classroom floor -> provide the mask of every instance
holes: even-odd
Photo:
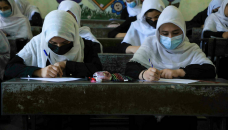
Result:
[[[0,122],[0,130],[24,130],[24,126],[25,128],[23,121],[22,116],[11,116],[11,121],[10,123],[4,122]],[[107,122],[105,126],[104,123],[100,123],[100,124],[92,120],[91,119],[91,123],[90,130],[127,130],[129,129],[127,123],[125,126],[123,123],[120,125],[115,125],[115,123],[112,124],[111,121],[109,125],[108,126]],[[198,130],[208,130],[208,126],[207,121],[208,120],[200,119],[198,121]],[[214,130],[219,130],[215,125]]]

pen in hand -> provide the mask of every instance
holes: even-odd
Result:
[[[150,60],[149,58],[149,64],[150,62],[152,69],[153,67],[153,65],[151,61]]]
[[[47,58],[51,65],[54,65],[48,55],[45,49],[43,50],[45,54],[47,57]],[[59,70],[60,71],[58,75],[61,77],[62,77],[63,73],[60,67]]]
[[[46,51],[44,49],[45,56],[46,54],[48,61],[49,59],[50,64],[53,65],[51,60],[48,55]]]
[[[149,64],[150,62],[152,69],[153,67],[153,65],[150,59],[149,60]],[[158,71],[160,75],[160,71],[158,69]],[[159,75],[159,79],[160,81],[160,77]]]

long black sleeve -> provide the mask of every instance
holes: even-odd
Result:
[[[31,26],[38,26],[42,27],[43,23],[42,17],[41,17],[40,13],[35,12],[33,16],[32,17],[31,21],[30,22]]]
[[[114,29],[108,33],[108,38],[115,38],[118,33],[125,33],[129,30],[131,23],[137,20],[137,19],[136,15],[135,17],[131,17],[127,18],[125,22],[123,23],[118,27]]]
[[[93,44],[90,43],[92,42],[84,39],[83,38],[85,46],[84,53],[84,61],[83,63],[79,62],[67,61],[66,67],[65,69],[67,78],[68,77],[74,77],[81,78],[88,77],[92,77],[94,73],[98,71],[102,71],[102,65],[98,56],[97,52],[94,51],[94,49]]]
[[[189,65],[184,68],[180,68],[184,70],[186,74],[185,75],[183,78],[184,79],[202,79],[209,78],[207,79],[214,78],[215,78],[216,74],[215,71],[215,67],[213,65],[209,64],[205,64],[201,65],[197,64],[191,64],[193,65]],[[142,71],[146,69],[146,67],[145,67],[140,64],[136,62],[128,62],[127,65],[125,72],[125,75],[129,76],[133,78],[138,79],[139,75]]]
[[[94,52],[99,53],[101,53],[101,48],[100,43],[94,42],[93,43]]]
[[[126,66],[125,73],[125,75],[131,77],[135,79],[139,79],[139,75],[142,71],[147,69],[147,68],[136,62],[128,62]]]
[[[204,31],[203,37],[206,38],[211,38],[211,36],[218,37],[219,38],[223,38],[223,36],[222,36],[224,32],[220,32],[222,31],[218,32],[208,31]]]
[[[17,77],[17,78],[22,77],[28,77],[28,74],[31,78],[33,75],[34,71],[39,70],[37,69],[41,69],[39,67],[31,66],[27,66],[24,64],[24,60],[20,57],[16,55],[8,64],[6,67],[5,72],[5,78],[8,79],[14,78]]]
[[[131,46],[133,45],[123,42],[125,43],[120,43],[117,48],[118,48],[118,52],[121,53],[126,53],[126,49],[130,46]]]
[[[189,65],[182,69],[184,70],[186,74],[185,77],[182,78],[187,79],[207,79],[205,78],[209,79],[214,78],[216,77],[216,73],[215,68],[213,65],[209,64],[205,64],[201,65],[197,64],[191,64],[193,65]]]
[[[127,10],[127,8],[124,8],[122,11],[120,19],[125,20],[128,18],[129,18],[129,14]]]
[[[197,14],[191,21],[187,21],[186,24],[187,29],[189,29],[195,27],[202,27],[200,26],[204,25],[204,23],[207,17],[207,12],[208,8],[205,9],[205,10]]]

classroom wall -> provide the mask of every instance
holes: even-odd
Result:
[[[192,19],[196,14],[206,9],[208,6],[211,0],[181,0],[180,3],[179,9],[180,9],[183,14],[186,21],[188,21]]]
[[[125,6],[123,0],[73,0],[79,3],[82,8],[82,19],[109,19],[111,18],[118,19],[122,10]],[[190,20],[199,12],[205,9],[208,5],[211,0],[163,0],[166,6],[169,4],[169,1],[173,1],[172,4],[176,4],[180,3],[180,7],[179,7],[183,14],[184,14],[185,20]],[[40,9],[42,17],[44,18],[50,11],[57,9],[58,5],[62,0],[28,0],[31,4],[35,5]]]

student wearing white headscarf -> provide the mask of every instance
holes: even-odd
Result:
[[[14,0],[19,8],[22,14],[28,18],[30,22],[31,26],[42,26],[42,21],[43,23],[40,12],[38,8],[38,7],[35,6],[30,4],[27,0]]]
[[[3,79],[5,68],[10,58],[10,45],[4,33],[0,30],[0,63],[1,61],[0,68],[0,83]]]
[[[223,1],[224,0],[212,0],[209,5],[208,8],[207,8],[203,11],[199,13],[195,16],[194,17],[192,20],[186,22],[187,29],[190,29],[194,27],[201,27],[203,26],[206,19],[210,14],[215,13],[217,12],[221,5]]]
[[[204,28],[202,34],[202,38],[218,37],[219,38],[228,38],[228,7],[227,3],[228,5],[228,0],[224,0],[221,6],[218,11],[219,12],[214,13],[209,16],[208,17],[205,22]]]
[[[29,22],[27,18],[21,14],[21,12],[16,4],[14,0],[0,0],[0,30],[2,30],[7,36],[8,37],[12,37],[16,39],[22,38],[25,39],[31,39],[33,36],[31,31],[31,27]]]
[[[215,78],[216,74],[215,73],[215,67],[213,64],[206,56],[202,51],[196,43],[190,43],[186,35],[186,27],[185,23],[184,18],[181,13],[176,7],[172,6],[168,6],[162,13],[159,18],[157,24],[156,35],[148,37],[127,65],[125,74],[129,76],[137,79],[141,79],[149,81],[157,81],[161,78],[166,78],[170,79],[175,78],[197,79],[206,78]]]
[[[86,39],[92,41],[95,47],[94,47],[98,53],[102,53],[103,52],[103,48],[101,44],[91,32],[90,28],[86,26],[81,27],[81,23],[80,25],[81,19],[81,7],[76,2],[69,0],[64,0],[66,1],[62,1],[59,6],[58,9],[59,10],[67,11],[69,13],[74,17],[78,24],[80,28],[79,29],[79,34],[81,37]]]
[[[79,30],[78,25],[73,17],[69,13],[60,10],[56,10],[49,13],[45,18],[45,19],[41,34],[36,36],[19,52],[15,58],[11,60],[6,69],[5,75],[7,78],[20,77],[34,76],[35,77],[49,77],[53,78],[58,76],[79,77],[91,76],[97,71],[102,70],[102,66],[99,58],[97,54],[94,50],[93,46],[90,41],[83,39],[79,36]],[[46,51],[47,55],[43,52]],[[50,59],[49,61],[48,56]]]
[[[138,15],[139,14],[140,14],[142,7],[142,5],[140,5],[140,0],[125,0],[127,7],[123,9],[121,15],[120,19],[126,20],[126,19],[130,17],[134,17]]]
[[[140,16],[141,9],[141,5],[139,5],[140,0],[125,0],[127,5],[127,8],[124,8],[122,11],[121,15],[121,19],[123,19],[126,21],[124,22],[119,26],[108,33],[108,38],[124,38],[126,34],[130,27],[131,23],[137,20],[137,16],[141,17]]]
[[[127,5],[127,7],[123,9],[121,15],[121,19],[122,19],[126,21],[119,26],[108,33],[108,38],[124,38],[126,34],[130,27],[131,23],[137,20],[137,16],[141,17],[140,16],[140,14],[142,6],[138,3],[140,3],[140,0],[125,0]]]
[[[213,14],[212,14],[206,19],[205,24],[201,37],[204,38],[209,38],[213,37],[220,38],[228,38],[228,0],[224,0],[221,6],[217,12]],[[224,58],[219,59],[219,68],[220,68],[218,73],[218,77],[221,78],[228,79],[227,73],[228,71],[227,67],[228,63],[228,58],[226,57],[222,57]]]
[[[164,10],[165,6],[162,0],[144,0],[140,17],[139,19],[131,24],[130,28],[127,33],[122,42],[120,45],[119,50],[120,53],[135,53],[139,47],[144,41],[147,37],[155,35],[157,20],[163,10]]]

